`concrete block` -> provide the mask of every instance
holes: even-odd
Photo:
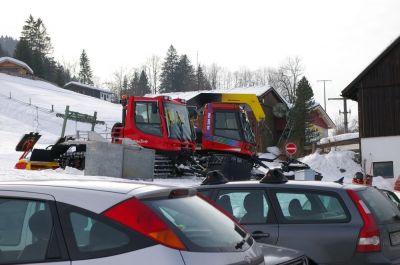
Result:
[[[155,151],[150,149],[148,149],[133,145],[115,144],[109,143],[107,142],[89,141],[86,146],[85,163],[85,175],[98,176],[106,176],[119,178],[140,179],[153,179],[154,173]]]

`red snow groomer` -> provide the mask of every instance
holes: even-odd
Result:
[[[122,102],[123,108],[122,123],[116,123],[112,130],[112,143],[121,143],[123,138],[129,138],[144,147],[156,150],[155,176],[166,176],[187,171],[200,171],[220,169],[227,175],[233,178],[249,178],[256,154],[256,143],[247,114],[251,110],[258,122],[265,117],[263,110],[256,96],[252,94],[225,94],[201,93],[187,102],[181,99],[173,99],[167,96],[147,97],[123,97]]]

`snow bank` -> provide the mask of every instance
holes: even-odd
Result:
[[[344,176],[346,183],[351,183],[353,177],[356,172],[362,171],[361,166],[353,160],[355,153],[351,151],[332,151],[327,154],[320,154],[316,152],[300,159],[299,160],[309,165],[313,169],[319,172],[323,175],[323,181],[334,181]]]
[[[337,180],[342,177],[344,177],[344,183],[351,183],[353,177],[356,172],[362,172],[361,166],[354,161],[354,157],[355,153],[352,151],[332,151],[327,154],[320,154],[316,152],[300,159],[299,160],[309,165],[313,169],[319,172],[323,175],[322,181],[333,181]],[[394,180],[390,179],[385,179],[379,176],[373,178],[373,185],[383,189],[393,190],[394,186]]]

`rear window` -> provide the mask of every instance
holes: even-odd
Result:
[[[367,206],[371,210],[379,224],[387,223],[393,221],[395,216],[400,214],[399,210],[396,207],[391,201],[375,188],[369,188],[364,190],[356,192],[362,200]]]
[[[252,239],[247,240],[244,244],[240,244],[247,235],[238,225],[225,215],[204,200],[196,196],[182,198],[159,200],[152,200],[143,202],[150,207],[169,224],[180,237],[190,251],[205,252],[224,252],[243,251],[249,248],[252,243]]]

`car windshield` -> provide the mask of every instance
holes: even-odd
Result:
[[[168,130],[168,137],[171,138],[178,139],[184,141],[188,141],[192,140],[192,137],[190,124],[188,111],[186,107],[187,106],[170,103],[165,103],[165,111],[166,119]]]
[[[193,196],[184,198],[157,200],[153,200],[143,201],[151,208],[173,228],[187,247],[189,251],[202,252],[223,252],[244,251],[249,248],[253,241],[237,224],[206,201],[197,196]]]

